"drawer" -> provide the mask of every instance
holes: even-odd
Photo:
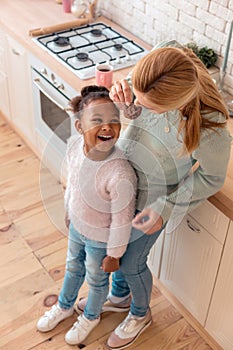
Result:
[[[227,217],[218,209],[212,204],[210,202],[206,200],[205,202],[195,209],[188,214],[191,216],[222,244],[224,243],[229,224],[230,219]]]

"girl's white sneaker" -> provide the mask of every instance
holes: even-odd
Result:
[[[78,316],[77,320],[74,324],[72,328],[66,333],[65,337],[65,341],[70,345],[75,345],[80,343],[85,340],[92,330],[97,326],[100,321],[100,316],[98,319],[92,320],[87,319],[83,314],[79,316]]]
[[[63,320],[73,315],[74,309],[73,307],[66,310],[65,309],[61,309],[59,305],[57,304],[52,306],[52,308],[48,311],[46,311],[44,315],[40,318],[37,324],[37,329],[41,332],[47,332],[53,329]]]

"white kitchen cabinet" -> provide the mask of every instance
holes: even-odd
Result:
[[[210,203],[207,201],[189,215],[185,216],[181,223],[176,227],[174,222],[169,224],[166,230],[165,235],[162,259],[160,277],[161,281],[193,315],[204,327],[208,311],[220,261],[223,248],[223,243],[225,239],[229,223],[229,219]],[[199,220],[197,222],[194,217]]]
[[[4,32],[0,31],[0,97],[0,109],[3,114],[8,118],[10,117],[10,103],[9,99],[8,82],[8,76],[7,55],[7,41],[6,36]]]
[[[233,280],[233,221],[231,221],[224,249],[219,271],[212,299],[206,324],[206,329],[221,346],[225,350],[232,350],[233,348]]]
[[[13,123],[16,127],[30,142],[34,143],[35,138],[34,129],[32,102],[32,95],[31,82],[30,69],[27,50],[16,41],[12,38],[8,36],[7,38],[8,42],[9,72],[9,91],[10,99],[11,115],[11,119]]]

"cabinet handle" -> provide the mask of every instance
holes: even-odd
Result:
[[[40,91],[51,101],[62,110],[65,111],[66,111],[66,107],[64,107],[53,98],[44,90],[40,84],[40,80],[39,78],[35,78],[33,81],[34,85],[36,86],[39,91]]]
[[[197,227],[196,227],[191,223],[189,219],[186,220],[186,221],[189,228],[193,231],[197,233],[200,233],[202,231]]]
[[[12,53],[18,56],[20,56],[20,54],[17,50],[13,48],[12,51]]]

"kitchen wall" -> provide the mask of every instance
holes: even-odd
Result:
[[[222,65],[225,52],[231,22],[233,19],[233,0],[169,0],[137,0],[133,1],[121,0],[98,0],[98,6],[101,14],[107,17],[149,44],[154,45],[160,41],[168,39],[175,39],[181,43],[185,44],[191,41],[195,41],[199,47],[207,46],[214,49],[219,56],[217,63],[218,68]],[[233,95],[233,36],[232,39],[227,65],[227,73],[224,80],[224,89]]]

